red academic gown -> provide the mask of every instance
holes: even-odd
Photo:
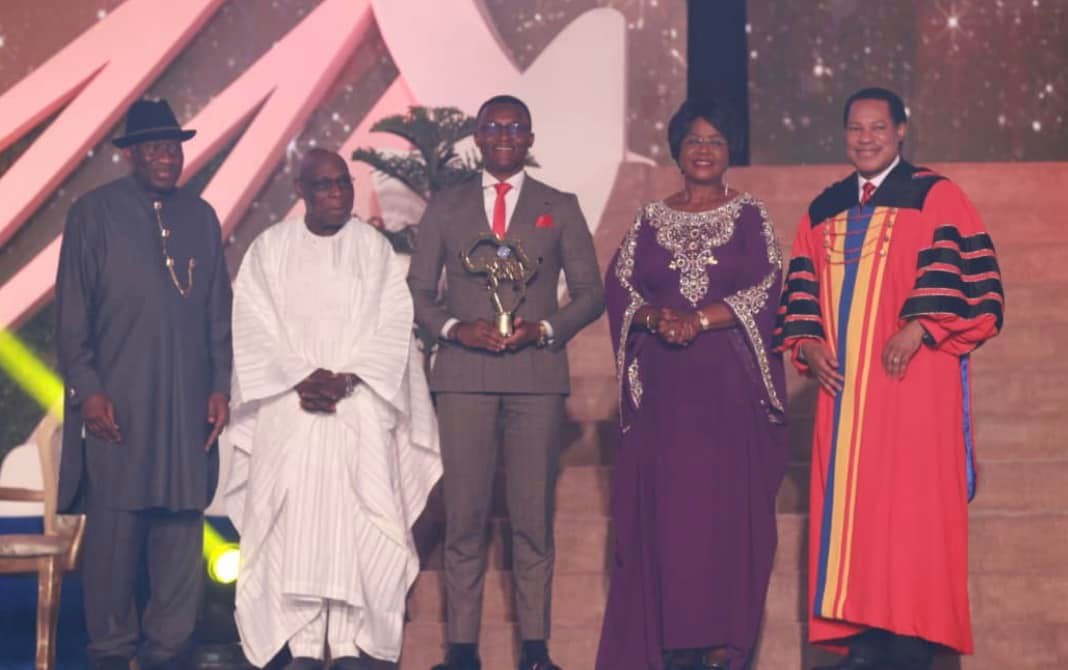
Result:
[[[811,472],[809,566],[810,641],[827,644],[873,627],[922,638],[968,654],[973,650],[967,587],[968,502],[975,489],[975,476],[970,403],[970,352],[1001,329],[1004,300],[993,244],[972,204],[955,184],[935,173],[902,162],[891,172],[868,204],[860,208],[855,174],[832,186],[814,201],[799,228],[788,273],[777,334],[780,350],[791,349],[798,369],[807,369],[797,355],[801,339],[823,339],[837,357],[846,383],[838,395],[818,390]],[[880,362],[885,344],[907,320],[919,320],[929,334],[899,381],[888,376]]]

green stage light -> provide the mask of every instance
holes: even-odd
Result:
[[[228,584],[235,582],[238,576],[240,560],[238,545],[223,538],[206,520],[204,524],[203,549],[209,577],[217,583]]]
[[[62,421],[64,389],[62,380],[10,331],[0,328],[0,367],[17,385],[43,408]],[[240,558],[237,544],[225,540],[209,523],[205,522],[203,550],[209,576],[218,583],[229,584],[237,580]]]
[[[238,545],[231,543],[220,547],[208,560],[208,573],[212,580],[221,584],[231,584],[236,582],[239,573],[240,557]]]
[[[11,332],[0,328],[0,368],[25,392],[56,418],[62,419],[63,409],[63,384],[60,378]]]

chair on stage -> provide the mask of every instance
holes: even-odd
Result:
[[[79,556],[84,524],[84,516],[57,515],[58,475],[59,453],[63,424],[47,413],[34,431],[27,443],[37,445],[41,471],[41,490],[0,486],[0,501],[43,504],[43,534],[0,534],[0,574],[38,573],[38,589],[35,670],[52,670],[55,666],[55,644],[57,620],[60,604],[60,589],[64,573],[75,568]]]

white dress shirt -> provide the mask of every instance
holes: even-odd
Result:
[[[525,171],[521,171],[504,181],[512,187],[504,194],[505,206],[505,230],[507,230],[519,196],[520,191],[525,180]],[[492,231],[493,217],[497,195],[495,185],[501,181],[484,170],[482,174],[482,187],[487,221]]]
[[[858,201],[863,200],[863,185],[867,182],[871,182],[877,191],[887,176],[901,161],[899,153],[890,165],[884,170],[874,177],[866,178],[857,173]]]
[[[503,181],[513,187],[504,194],[505,208],[505,230],[507,231],[525,179],[525,171],[521,169],[518,173]],[[491,231],[497,196],[495,185],[501,181],[483,169],[481,181],[486,218]],[[448,339],[449,330],[460,320],[454,317],[448,319],[444,324],[439,335],[444,339]],[[541,323],[545,326],[546,336],[551,340],[553,336],[553,330],[551,324],[544,319]]]

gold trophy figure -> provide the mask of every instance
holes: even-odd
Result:
[[[465,253],[461,253],[461,259],[466,270],[471,273],[485,275],[487,286],[495,314],[495,318],[498,331],[503,337],[510,337],[514,331],[514,314],[524,299],[528,283],[537,270],[537,264],[531,261],[518,241],[507,241],[499,239],[490,231],[476,237]],[[474,259],[473,255],[480,246],[494,246],[492,255],[487,258]],[[511,307],[506,307],[500,291],[511,287]]]

